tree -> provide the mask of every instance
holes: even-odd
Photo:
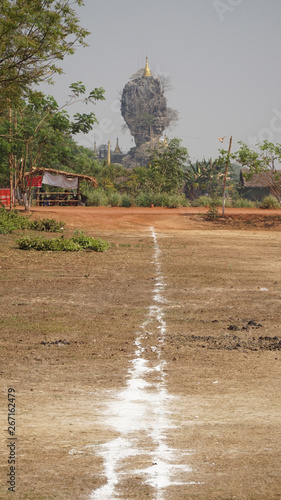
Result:
[[[239,150],[235,155],[237,162],[241,165],[248,168],[250,172],[244,173],[245,178],[250,179],[255,175],[258,174],[263,183],[270,188],[271,193],[281,202],[281,180],[280,171],[277,171],[276,167],[276,163],[281,163],[281,144],[274,144],[266,140],[261,144],[256,145],[257,150],[255,151],[250,149],[246,143],[242,141],[239,142],[240,146]]]
[[[216,194],[218,190],[222,185],[222,173],[224,169],[223,165],[217,161],[210,159],[208,161],[204,159],[203,161],[198,161],[198,160],[194,163],[189,162],[189,163],[184,173],[185,187],[186,192],[189,198],[194,199],[200,195],[204,191],[211,195]]]
[[[1,187],[9,187],[10,179],[9,157],[9,146],[8,142],[5,142],[0,140],[0,183]]]
[[[159,191],[158,184],[161,183],[161,176],[158,174],[156,174],[149,164],[148,166],[139,166],[134,168],[129,174],[135,176],[133,181],[134,187],[133,186],[134,192],[141,191],[147,192],[151,192]]]
[[[79,20],[75,11],[71,5],[75,3],[83,6],[83,0],[1,0],[0,5],[0,110],[12,106],[30,92],[32,86],[46,79],[51,80],[53,74],[62,72],[61,68],[55,62],[61,60],[68,54],[72,54],[75,50],[77,44],[85,46],[84,39],[89,33],[79,26]]]
[[[182,184],[184,176],[184,169],[185,169],[188,156],[188,150],[180,145],[181,141],[175,137],[168,142],[160,144],[156,149],[152,150],[149,158],[148,173],[151,179],[155,191],[162,192],[173,193],[177,191]]]
[[[168,107],[167,108],[167,118],[166,127],[170,129],[175,126],[175,125],[179,120],[179,115],[178,111],[172,108]]]
[[[96,121],[94,113],[86,114],[77,113],[72,123],[63,108],[85,93],[85,88],[81,82],[71,85],[71,97],[60,109],[53,98],[46,99],[41,93],[34,90],[34,85],[44,80],[51,82],[53,74],[63,72],[56,62],[73,53],[77,45],[86,46],[84,39],[89,33],[80,26],[78,17],[72,5],[83,5],[83,0],[1,0],[0,7],[0,122],[2,142],[1,147],[7,152],[11,189],[12,185],[13,172],[17,173],[17,182],[25,197],[27,209],[30,202],[30,188],[25,181],[28,172],[30,176],[48,149],[49,161],[55,146],[68,135],[80,132],[87,133]],[[83,101],[88,103],[104,99],[102,88],[93,90]]]
[[[98,100],[104,100],[104,90],[100,88],[93,89],[87,97],[83,97],[86,91],[83,83],[79,82],[70,86],[71,92],[68,101],[60,108],[52,96],[47,97],[40,92],[34,92],[30,95],[28,100],[22,100],[15,109],[8,112],[6,120],[2,120],[2,125],[0,130],[1,146],[6,149],[9,159],[10,171],[16,174],[17,185],[23,196],[26,210],[30,208],[31,194],[31,187],[28,182],[27,175],[30,180],[34,171],[39,166],[57,166],[58,158],[65,143],[65,139],[71,135],[81,132],[87,133],[97,121],[93,112],[86,114],[76,113],[72,122],[64,108],[74,102],[82,101],[88,103],[93,103]]]

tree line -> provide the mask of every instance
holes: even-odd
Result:
[[[281,200],[281,184],[277,167],[281,161],[281,145],[265,141],[253,150],[241,141],[239,149],[235,154],[221,149],[217,159],[191,162],[186,149],[177,137],[161,144],[150,152],[148,165],[137,167],[129,171],[120,166],[106,164],[97,160],[92,151],[77,145],[73,138],[79,132],[88,133],[98,120],[93,112],[77,113],[72,120],[67,112],[67,107],[74,102],[91,105],[105,99],[103,88],[97,87],[87,92],[82,82],[73,83],[70,87],[68,100],[60,105],[52,96],[47,96],[38,90],[38,83],[45,81],[51,82],[54,75],[62,72],[59,63],[65,56],[73,54],[78,46],[86,46],[86,38],[89,33],[81,26],[73,5],[83,6],[82,0],[2,0],[0,7],[0,147],[0,185],[16,182],[24,197],[26,209],[30,206],[31,189],[27,181],[27,173],[31,174],[39,166],[59,169],[96,176],[100,186],[106,193],[119,191],[134,195],[141,192],[174,195],[184,192],[189,199],[194,199],[202,193],[218,196],[222,194],[225,165],[232,162],[248,167],[246,177],[250,178],[258,173],[279,201]],[[230,167],[228,183],[229,193],[237,187]],[[81,187],[89,194],[86,186]]]
[[[60,106],[53,97],[46,96],[38,90],[38,83],[45,81],[51,83],[55,74],[59,74],[63,72],[58,64],[65,56],[73,54],[78,46],[86,46],[85,38],[90,33],[80,26],[78,17],[73,6],[83,6],[82,0],[32,0],[2,0],[0,7],[0,143],[1,163],[1,181],[8,173],[11,186],[15,175],[17,185],[23,194],[26,208],[30,205],[31,189],[28,185],[26,173],[31,173],[39,165],[46,161],[46,155],[49,162],[57,161],[62,154],[69,137],[80,132],[87,133],[97,121],[94,113],[77,113],[72,122],[66,111],[66,107],[76,101],[91,104],[104,99],[104,89],[98,87],[87,93],[82,82],[73,83],[70,87],[70,98]]]

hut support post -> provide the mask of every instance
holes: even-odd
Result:
[[[78,203],[76,204],[80,205],[80,180],[78,177],[78,181],[77,194],[77,201]]]

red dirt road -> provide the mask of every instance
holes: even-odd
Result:
[[[153,226],[157,229],[162,231],[196,229],[197,225],[201,230],[201,221],[189,219],[189,216],[193,216],[206,213],[209,208],[203,207],[185,207],[176,209],[172,209],[159,207],[152,208],[134,207],[127,208],[119,207],[33,207],[31,211],[34,218],[41,218],[45,217],[63,221],[69,226],[77,228],[82,228],[110,230],[114,229],[119,230],[145,230],[149,227]],[[227,208],[225,212],[225,216],[232,215],[251,216],[255,215],[262,216],[272,216],[281,215],[281,209],[274,210]],[[219,209],[220,214],[222,209]]]

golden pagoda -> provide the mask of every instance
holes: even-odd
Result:
[[[151,72],[148,65],[148,57],[146,57],[146,63],[144,71],[144,77],[149,77],[151,76]]]
[[[118,138],[117,137],[116,146],[114,152],[114,154],[118,154],[118,155],[122,154],[122,153],[119,146]]]

